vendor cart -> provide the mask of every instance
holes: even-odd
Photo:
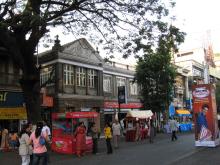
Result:
[[[180,109],[176,110],[175,118],[177,118],[177,120],[179,123],[179,131],[182,132],[187,132],[192,130],[192,114],[186,109]]]
[[[139,111],[129,111],[126,116],[125,121],[126,119],[126,141],[135,141],[136,133],[136,123],[138,123],[140,127],[140,137],[141,139],[145,139],[147,137],[148,125],[148,121],[153,115],[152,111],[150,110],[143,110]]]
[[[96,112],[67,112],[65,113],[52,113],[52,143],[51,147],[52,151],[59,153],[68,154],[75,154],[76,152],[76,139],[74,135],[74,133],[78,123],[81,121],[85,121],[85,119],[91,119],[93,120],[98,117],[98,113]],[[93,145],[92,138],[88,136],[86,138],[86,152],[92,152],[92,147]]]

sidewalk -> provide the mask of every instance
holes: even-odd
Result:
[[[13,151],[15,152],[0,152],[0,161],[2,165],[20,165],[21,159],[17,152]],[[137,145],[150,145],[149,140],[150,139],[141,140],[143,141],[133,142],[126,142],[124,137],[122,137],[120,142],[119,145],[119,149],[116,149],[120,151],[122,149],[128,149],[133,147]],[[49,152],[51,164],[54,162],[70,159],[79,159],[74,155],[70,155],[60,154],[53,152]],[[101,154],[106,154],[106,147],[105,140],[103,137],[99,139],[98,146],[98,155]],[[155,138],[155,143],[156,143],[160,141],[166,140],[170,138],[170,134],[166,134],[160,133],[161,134],[157,134]],[[97,156],[97,155],[88,154],[84,157],[88,157],[88,160],[92,155],[93,157]],[[179,134],[181,136],[188,133],[182,133],[182,134],[183,135]],[[114,148],[113,147],[113,152],[114,152]],[[113,146],[113,144],[111,145]]]

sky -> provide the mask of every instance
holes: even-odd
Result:
[[[220,1],[218,0],[176,0],[176,7],[170,13],[176,16],[176,21],[173,22],[173,24],[180,28],[183,31],[187,33],[187,35],[184,44],[181,45],[180,49],[185,50],[183,49],[188,49],[200,47],[204,46],[205,43],[212,43],[213,47],[214,53],[220,52],[220,22],[219,13]]]
[[[170,11],[170,14],[175,16],[176,20],[171,23],[179,28],[183,31],[187,33],[184,43],[180,46],[180,50],[185,51],[195,48],[202,47],[205,45],[203,44],[211,43],[213,47],[214,53],[220,53],[220,21],[219,12],[220,4],[220,0],[175,0],[176,4],[175,8]],[[70,42],[77,39],[77,36],[67,35],[63,35],[59,34],[61,42],[61,44],[66,44],[64,43]],[[131,64],[135,61],[133,57],[130,57],[126,60],[122,60],[121,56],[116,56],[115,61],[118,61]],[[57,35],[57,30],[51,32],[55,35],[53,36]],[[104,58],[105,52],[99,51]],[[95,49],[97,45],[93,45]],[[163,0],[166,1],[168,0]]]

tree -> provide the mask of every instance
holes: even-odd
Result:
[[[184,33],[180,32],[178,28],[171,26],[167,29],[168,25],[163,24],[166,33],[160,35],[157,48],[156,47],[154,51],[152,47],[147,45],[139,43],[139,49],[143,49],[145,53],[141,58],[140,56],[136,69],[136,73],[135,77],[137,81],[137,83],[141,86],[142,96],[145,108],[150,109],[155,112],[160,112],[162,109],[167,108],[172,98],[173,83],[176,75],[176,71],[175,67],[171,62],[171,56],[173,51],[177,51],[177,45],[182,42],[183,42],[184,38]]]
[[[157,29],[158,20],[165,16],[168,16],[168,10],[165,5],[159,0],[92,0],[2,0],[0,4],[0,46],[4,47],[8,52],[9,55],[22,71],[22,76],[20,83],[23,90],[27,109],[28,119],[34,122],[40,119],[40,101],[39,97],[40,85],[39,81],[40,67],[36,66],[34,55],[37,45],[42,38],[46,40],[49,36],[49,32],[51,27],[63,26],[66,32],[70,32],[76,35],[88,35],[94,39],[98,38],[100,43],[102,43],[104,47],[112,52],[119,50],[121,53],[123,49],[125,57],[126,57],[132,53],[132,49],[137,46],[132,42],[134,38],[141,40],[138,36],[142,35],[142,31],[145,31],[145,35],[147,34],[149,41],[153,39],[152,29]],[[175,4],[171,2],[171,7]],[[95,36],[96,33],[98,37]]]

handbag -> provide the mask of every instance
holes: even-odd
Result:
[[[39,144],[43,146],[44,145],[46,144],[46,141],[44,137],[42,136],[40,136],[39,140]]]

